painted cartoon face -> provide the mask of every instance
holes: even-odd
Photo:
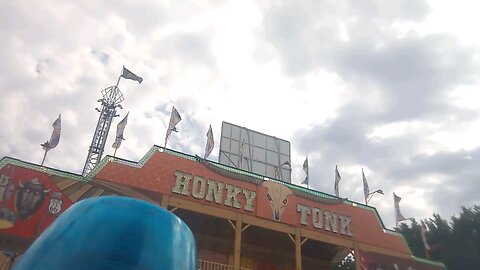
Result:
[[[288,203],[288,195],[292,194],[292,191],[287,187],[279,183],[271,181],[266,181],[261,185],[267,188],[267,199],[272,210],[273,217],[275,221],[280,221],[283,212],[285,208]]]
[[[47,193],[52,189],[45,189],[43,185],[36,178],[24,183],[23,184],[21,180],[19,184],[20,187],[17,191],[16,207],[18,215],[20,219],[26,219],[36,212],[43,202],[45,198],[45,193]]]

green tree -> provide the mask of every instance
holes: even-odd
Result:
[[[480,269],[480,206],[475,205],[471,208],[462,207],[462,212],[458,215],[452,217],[450,222],[444,219],[438,214],[433,214],[433,217],[424,221],[428,230],[426,233],[426,238],[431,249],[430,253],[431,259],[445,263],[449,270]],[[421,237],[421,225],[414,220],[411,225],[402,224],[397,230],[403,234],[413,254],[418,257],[426,257],[425,251]]]
[[[333,270],[355,270],[355,261],[354,257],[350,254],[349,254],[340,262],[334,265]]]

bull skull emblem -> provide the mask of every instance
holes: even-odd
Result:
[[[19,219],[26,219],[36,212],[42,204],[45,199],[45,193],[47,193],[52,189],[45,189],[43,185],[39,182],[37,178],[35,178],[23,184],[20,180],[19,184],[20,188],[19,187],[16,193],[16,209]]]
[[[273,217],[275,221],[280,221],[283,212],[285,208],[288,203],[288,195],[292,194],[292,191],[287,187],[279,183],[271,181],[266,181],[261,185],[267,188],[267,198],[270,206],[272,210]]]

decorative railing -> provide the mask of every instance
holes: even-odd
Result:
[[[233,270],[234,267],[231,265],[224,264],[207,261],[203,260],[199,260],[199,270]],[[240,267],[240,270],[250,270],[252,269]]]

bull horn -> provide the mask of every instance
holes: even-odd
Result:
[[[44,190],[44,193],[47,193],[51,191],[51,187],[50,189]]]
[[[24,186],[21,181],[20,179],[19,184],[19,186],[22,188],[24,188]]]

